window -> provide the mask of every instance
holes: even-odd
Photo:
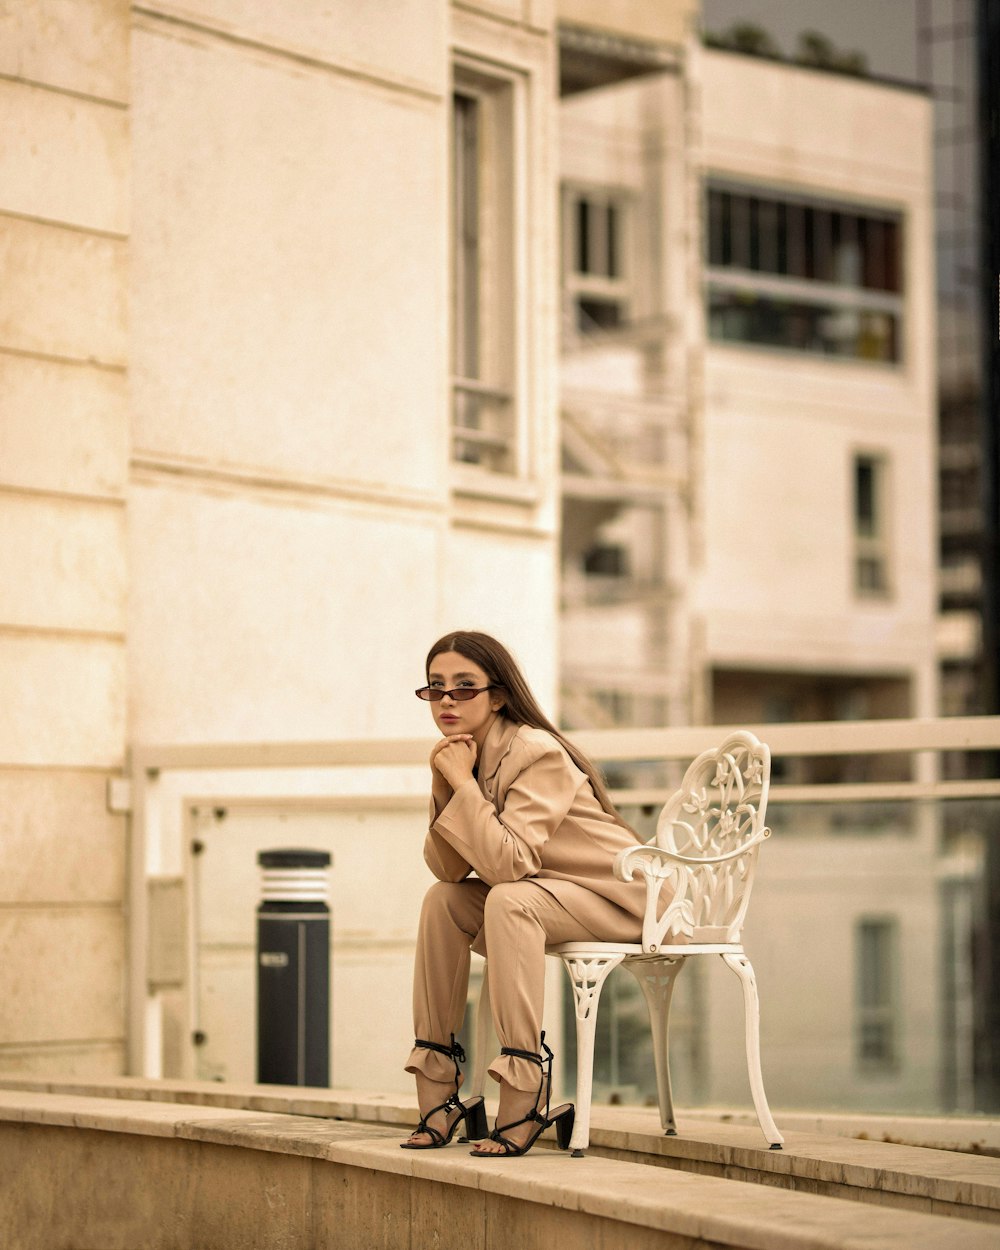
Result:
[[[663,510],[655,504],[610,502],[599,497],[591,499],[564,500],[563,528],[564,589],[577,603],[591,605],[628,602],[647,602],[665,594],[663,564],[665,535]]]
[[[895,1067],[898,1058],[897,967],[897,925],[895,920],[867,918],[857,921],[855,933],[855,964],[856,1056],[859,1066],[866,1069],[881,1069]]]
[[[901,261],[901,215],[717,184],[710,185],[707,194],[707,294],[709,334],[714,340],[759,344],[824,355],[885,362],[898,361],[901,353],[902,284]]]
[[[629,322],[631,315],[630,269],[627,252],[628,203],[625,194],[617,190],[566,188],[563,199],[564,287],[568,304],[570,324],[574,333],[584,335],[616,330]]]
[[[595,703],[605,711],[611,726],[633,725],[634,698],[630,692],[618,689],[600,689],[592,692]]]
[[[623,545],[602,543],[598,542],[583,553],[582,562],[584,572],[590,576],[621,578],[627,577],[630,571],[629,566],[628,551]]]
[[[514,335],[513,294],[513,83],[456,65],[452,106],[451,157],[451,298],[452,454],[454,460],[501,473],[515,473]]]
[[[854,569],[855,590],[859,595],[885,597],[890,591],[887,531],[887,468],[883,457],[860,453],[854,459],[854,536],[855,546]]]

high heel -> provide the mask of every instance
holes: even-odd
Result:
[[[488,1158],[518,1157],[526,1154],[545,1130],[555,1124],[557,1131],[557,1143],[560,1149],[565,1150],[569,1148],[575,1117],[575,1109],[572,1103],[563,1104],[550,1114],[549,1106],[551,1094],[553,1053],[544,1041],[544,1031],[540,1038],[540,1047],[544,1055],[509,1047],[501,1047],[501,1055],[524,1058],[538,1065],[540,1070],[540,1085],[535,1107],[525,1116],[518,1120],[502,1126],[497,1125],[488,1138],[504,1147],[502,1152],[470,1151],[475,1157]],[[502,1134],[525,1123],[537,1122],[538,1126],[522,1146]],[[545,1094],[545,1112],[540,1114],[537,1106]]]
[[[455,1065],[455,1092],[447,1099],[422,1116],[412,1136],[425,1133],[432,1140],[425,1143],[408,1142],[400,1143],[401,1148],[419,1150],[442,1148],[450,1143],[459,1124],[465,1123],[465,1140],[481,1140],[487,1136],[488,1126],[484,1099],[480,1096],[474,1097],[464,1104],[459,1098],[460,1063],[465,1062],[466,1057],[463,1049],[452,1033],[450,1047],[423,1039],[415,1039],[414,1047],[436,1051],[451,1058]],[[428,1123],[430,1117],[441,1111],[447,1116],[449,1111],[457,1111],[455,1118],[447,1123],[447,1133],[442,1132]]]

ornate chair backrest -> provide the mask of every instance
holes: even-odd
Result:
[[[658,924],[657,946],[672,935],[696,943],[738,942],[749,900],[760,843],[771,833],[764,825],[770,773],[770,750],[748,731],[733,732],[719,747],[699,754],[686,771],[680,788],[666,803],[659,817],[654,843],[678,860],[670,862],[671,870],[663,885],[673,894]]]

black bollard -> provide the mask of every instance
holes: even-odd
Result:
[[[330,986],[330,911],[327,904],[329,852],[304,849],[260,851],[257,859],[262,871],[262,898],[257,914],[257,1081],[263,1083],[327,1087],[330,1079],[329,1048]]]

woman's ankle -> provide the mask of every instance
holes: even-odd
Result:
[[[443,1103],[456,1094],[464,1082],[464,1077],[460,1074],[457,1079],[453,1077],[442,1081],[438,1081],[418,1072],[416,1076],[416,1087],[418,1101],[422,1114]]]
[[[532,1109],[538,1109],[540,1096],[537,1089],[523,1090],[501,1080],[497,1121],[498,1125],[520,1119],[529,1115]]]

